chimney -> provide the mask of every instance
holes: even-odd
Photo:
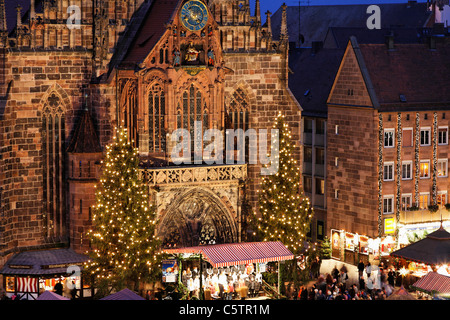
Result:
[[[323,41],[313,41],[312,44],[312,53],[313,55],[318,53],[323,47]]]
[[[432,35],[428,37],[428,42],[430,51],[431,50],[436,50],[436,40],[437,40],[435,36],[433,35]]]
[[[394,50],[394,35],[391,31],[391,33],[385,36],[385,39],[386,45],[389,51],[390,50]]]

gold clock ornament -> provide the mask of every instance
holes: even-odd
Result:
[[[208,11],[206,6],[203,2],[196,0],[190,0],[183,5],[181,10],[180,19],[183,26],[187,29],[191,31],[197,31],[202,30],[205,26],[208,20]]]

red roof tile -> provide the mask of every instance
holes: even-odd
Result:
[[[450,90],[447,89],[450,82],[450,44],[439,43],[436,50],[431,50],[426,44],[396,44],[394,50],[388,50],[387,46],[383,44],[361,44],[359,45],[372,83],[380,105],[386,107],[387,104],[400,104],[400,94],[404,95],[406,99],[405,105],[424,105],[428,103],[437,103],[450,105]]]
[[[126,55],[121,64],[123,66],[133,66],[137,63],[143,61],[163,35],[166,30],[166,25],[170,20],[180,0],[155,0],[152,5],[140,29],[137,33]]]

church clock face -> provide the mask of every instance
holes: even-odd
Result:
[[[204,28],[207,22],[208,18],[208,12],[206,7],[204,3],[196,0],[192,0],[185,3],[182,7],[180,17],[182,25],[191,31],[198,31]]]

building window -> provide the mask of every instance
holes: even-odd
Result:
[[[384,171],[383,173],[384,181],[392,181],[394,176],[394,163],[392,162],[390,163],[385,163],[384,166]]]
[[[339,199],[339,195],[340,197],[339,192],[340,194],[339,190],[340,189],[335,189],[335,199]]]
[[[431,129],[429,128],[421,128],[420,133],[420,145],[423,146],[430,146],[431,144]]]
[[[312,161],[312,148],[310,147],[304,147],[304,162],[307,162],[311,163]]]
[[[402,162],[402,180],[407,180],[412,179],[412,161],[406,161]]]
[[[412,205],[412,194],[402,194],[401,199],[401,210],[403,211],[407,211]]]
[[[325,132],[325,121],[320,119],[316,119],[316,134],[322,134],[322,136]]]
[[[312,193],[312,177],[306,176],[304,176],[304,183],[303,188],[304,186],[304,191],[308,193]]]
[[[203,132],[209,129],[209,113],[207,109],[206,102],[200,90],[199,90],[193,85],[192,85],[183,92],[182,96],[177,108],[177,129],[186,129],[190,133],[191,141],[191,151],[193,155],[195,151],[202,153],[203,147]],[[243,111],[235,109],[232,113],[232,117],[227,120],[231,120],[231,126],[241,126],[245,127],[244,122],[245,117],[242,117]],[[201,122],[202,127],[201,140],[195,138],[195,126],[196,122]],[[230,110],[227,115],[230,116]],[[202,158],[200,153],[200,158]],[[197,145],[193,144],[197,143]]]
[[[315,163],[323,165],[325,161],[325,150],[320,148],[316,148],[316,156]]]
[[[148,94],[149,116],[149,152],[164,152],[166,148],[165,116],[166,110],[166,103],[165,94],[163,88],[158,84],[154,84],[150,89]]]
[[[446,204],[447,204],[447,191],[439,191],[437,195],[437,204],[442,206]]]
[[[448,127],[439,127],[438,132],[438,144],[441,145],[447,145],[448,143]]]
[[[428,160],[421,160],[420,163],[420,178],[429,178],[430,176],[430,161]]]
[[[318,220],[317,223],[317,240],[323,240],[324,238],[324,222]]]
[[[335,134],[338,135],[339,133],[339,125],[335,125]]]
[[[384,214],[388,214],[393,213],[393,204],[394,196],[387,196],[383,197],[383,212]]]
[[[411,128],[404,128],[402,134],[402,146],[405,147],[412,147],[413,145],[413,129]]]
[[[429,203],[429,193],[420,193],[419,200],[419,208],[422,209],[428,209]]]
[[[339,163],[339,158],[337,157],[335,157],[335,167],[338,167]]]
[[[47,237],[59,237],[65,234],[65,188],[64,165],[65,161],[64,157],[65,139],[65,113],[61,106],[61,98],[54,93],[49,96],[49,97],[43,108],[42,117],[42,144],[43,166],[43,186],[44,208],[44,229]]]
[[[438,159],[437,164],[437,176],[440,177],[447,177],[448,175],[448,159]]]
[[[243,129],[245,132],[249,127],[249,105],[248,101],[247,96],[244,91],[240,87],[232,94],[232,99],[229,106],[228,115],[230,118],[232,124],[232,128],[236,130],[237,129]]]
[[[384,132],[384,147],[388,148],[390,147],[394,147],[394,139],[395,129],[385,129]]]
[[[313,127],[313,120],[308,118],[305,118],[304,121],[304,132],[307,133],[312,133]]]
[[[316,183],[315,187],[316,191],[316,194],[320,195],[324,195],[325,191],[325,183],[324,179],[322,179],[316,178]]]

